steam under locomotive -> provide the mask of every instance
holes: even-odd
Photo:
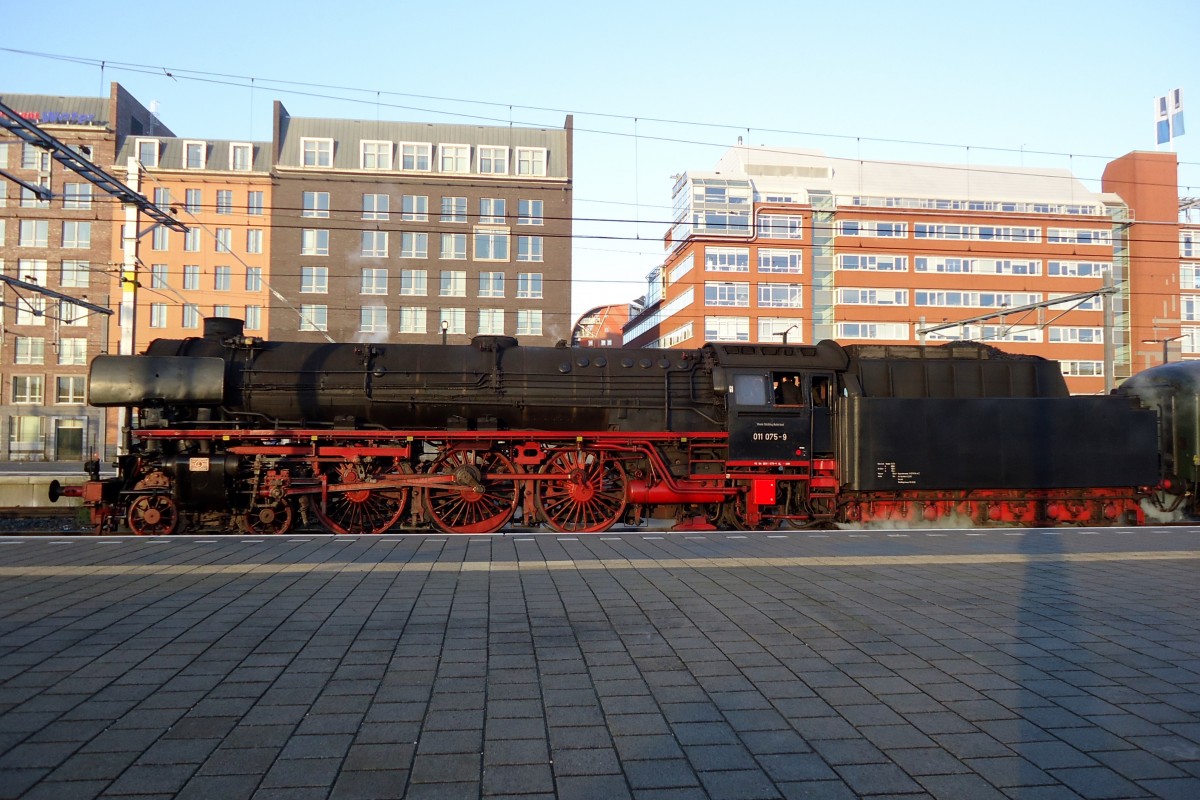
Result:
[[[141,356],[97,356],[88,375],[91,405],[130,407],[133,419],[115,479],[93,479],[51,493],[83,497],[97,530],[157,534],[216,529],[278,535],[300,524],[317,524],[331,532],[362,534],[409,528],[461,533],[492,533],[511,523],[582,533],[664,517],[680,527],[797,527],[876,522],[1043,525],[1141,523],[1147,511],[1194,511],[1199,371],[1184,363],[1136,375],[1115,396],[1070,396],[1057,363],[973,343],[920,346],[709,344],[689,351],[522,347],[510,337],[478,336],[468,345],[322,344],[266,341],[244,335],[240,319],[206,319],[203,338],[154,341]]]

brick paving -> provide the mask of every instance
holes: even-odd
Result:
[[[0,540],[0,798],[172,798],[366,800],[370,798],[756,799],[761,798],[1198,798],[1200,789],[1200,532],[1181,528],[1140,530],[828,532],[459,537],[439,536]]]

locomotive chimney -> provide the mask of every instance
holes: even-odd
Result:
[[[228,317],[208,317],[204,319],[203,334],[204,339],[220,342],[236,337],[240,337],[243,333],[244,327],[244,320]]]

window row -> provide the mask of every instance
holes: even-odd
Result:
[[[182,144],[182,168],[190,170],[201,170],[206,169],[240,171],[250,171],[253,167],[254,152],[252,143],[230,143],[225,147],[205,141],[185,140]],[[135,154],[138,162],[144,167],[155,168],[159,166],[164,144],[163,140],[152,138],[137,138],[135,142]]]
[[[183,210],[188,213],[194,215],[204,212],[203,191],[199,188],[189,188],[184,190]],[[220,189],[215,192],[215,204],[212,208],[218,215],[229,215],[234,213],[234,190]],[[245,209],[247,214],[256,216],[264,214],[264,191],[252,190],[247,192]],[[154,204],[163,209],[176,205],[169,188],[155,188],[153,195]]]
[[[46,376],[41,375],[15,375],[11,381],[11,403],[19,405],[45,405]],[[86,402],[86,376],[82,375],[71,375],[54,377],[54,405],[80,405]]]
[[[392,196],[385,193],[363,193],[362,198],[362,219],[382,221],[390,220],[392,213]],[[474,220],[481,224],[505,224],[507,220],[508,202],[503,198],[479,198],[478,212]],[[429,196],[403,194],[401,198],[399,211],[401,221],[428,221],[430,214]],[[323,191],[303,191],[301,216],[311,218],[329,218],[331,213],[330,193]],[[468,198],[464,196],[442,196],[439,221],[446,223],[468,223]],[[516,225],[544,225],[544,201],[535,199],[518,199]]]
[[[478,229],[470,235],[472,261],[514,261],[511,249],[511,234],[505,229]],[[399,259],[429,259],[430,233],[402,231],[399,235]],[[360,231],[360,256],[379,258],[390,256],[391,236],[389,231]],[[468,233],[443,233],[439,235],[438,258],[442,260],[468,260]],[[325,229],[303,229],[301,233],[300,256],[330,256],[330,231]],[[542,236],[516,236],[516,262],[544,262],[544,240]]]
[[[400,269],[399,296],[427,296],[429,289],[429,271],[422,269]],[[329,267],[302,266],[300,276],[300,294],[320,294],[329,292]],[[509,279],[504,272],[484,271],[477,275],[477,297],[501,298],[506,296]],[[367,295],[387,295],[389,291],[389,271],[383,268],[362,268],[360,294]],[[458,270],[442,270],[439,275],[439,297],[467,297],[467,272]],[[543,274],[539,272],[523,272],[516,275],[516,299],[541,299],[543,295]]]
[[[46,338],[40,337],[18,336],[14,338],[13,363],[20,365],[42,365],[46,363]],[[60,366],[86,366],[88,362],[88,339],[80,337],[64,337],[57,340],[57,354],[54,361]]]
[[[180,314],[179,323],[184,329],[198,329],[204,316],[227,317],[234,316],[233,306],[218,304],[211,306],[212,312],[201,315],[201,307],[197,304],[187,303],[183,304],[151,303],[149,307],[149,327],[154,328],[166,328],[169,324],[169,317],[172,311],[177,309]],[[240,309],[245,323],[244,330],[262,330],[262,306],[257,305],[247,305]]]
[[[705,316],[705,341],[716,342],[750,342],[751,318],[735,316]],[[796,317],[777,318],[760,317],[757,321],[757,342],[780,344],[786,334],[791,334],[793,342],[802,340],[803,319]],[[691,333],[689,323],[687,334],[690,339]],[[681,330],[675,333],[681,336],[685,331]]]
[[[151,264],[149,288],[154,289],[179,288],[185,290],[211,289],[217,291],[234,291],[234,270],[232,266],[220,265],[213,267],[211,273],[211,282],[206,286],[202,285],[204,271],[200,265],[184,265],[178,276],[181,280],[174,282],[169,265],[163,264]],[[259,267],[247,267],[244,274],[238,276],[243,279],[238,284],[248,292],[257,292],[263,289],[263,269]]]
[[[18,295],[13,300],[10,308],[15,308],[14,324],[24,326],[44,326],[48,320],[61,326],[84,327],[88,325],[91,312],[82,306],[67,300],[51,300],[43,295],[22,296]]]
[[[704,253],[705,272],[750,272],[750,249],[741,247],[706,247]],[[757,268],[759,272],[799,274],[803,272],[803,251],[798,249],[770,248],[759,248],[757,254]],[[692,269],[691,255],[671,270],[671,282],[675,281]]]
[[[19,219],[17,245],[21,247],[29,247],[46,248],[50,246],[50,221],[42,219]],[[66,221],[61,223],[61,237],[57,245],[64,249],[89,249],[92,245],[92,223],[84,221]],[[5,229],[5,220],[0,219],[0,244],[4,243]]]
[[[803,298],[804,286],[800,284],[772,283],[758,283],[757,288],[757,307],[799,308],[803,306]],[[705,307],[750,307],[750,283],[705,282]]]
[[[208,235],[212,235],[213,251],[219,253],[229,253],[234,252],[233,228],[217,227],[210,234],[201,226],[192,226],[183,235],[183,252],[202,252],[202,240]],[[152,229],[151,250],[157,252],[170,251],[172,230],[158,224]],[[245,254],[263,254],[264,229],[248,228],[245,232]]]
[[[356,168],[371,171],[437,172],[453,174],[509,175],[537,177],[547,176],[547,148],[462,144],[456,143],[436,144],[425,142],[397,142],[382,140],[360,140]],[[300,137],[300,164],[307,168],[332,168],[339,143],[332,138]]]
[[[89,288],[91,277],[90,261],[84,260],[63,260],[59,262],[58,283],[62,288]],[[52,283],[49,279],[49,262],[44,259],[18,259],[15,277],[28,283],[32,283],[42,287],[51,287]]]
[[[418,334],[442,332],[449,334],[468,334],[468,310],[464,308],[442,308],[437,310],[415,306],[399,308],[396,332],[403,334]],[[469,313],[476,324],[473,333],[485,335],[503,335],[507,333],[518,335],[542,335],[543,312],[539,309],[523,309],[515,312],[515,330],[506,331],[506,311],[502,309],[480,309]],[[329,322],[329,306],[316,304],[302,304],[299,308],[298,331],[327,331]],[[391,332],[388,309],[384,306],[363,306],[360,310],[359,332],[377,334]]]

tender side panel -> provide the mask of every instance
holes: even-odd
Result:
[[[844,458],[843,483],[855,491],[904,491],[946,489],[1039,489],[1153,485],[1158,478],[1157,425],[1155,413],[1101,397],[962,400],[844,397],[845,415],[840,431]]]

